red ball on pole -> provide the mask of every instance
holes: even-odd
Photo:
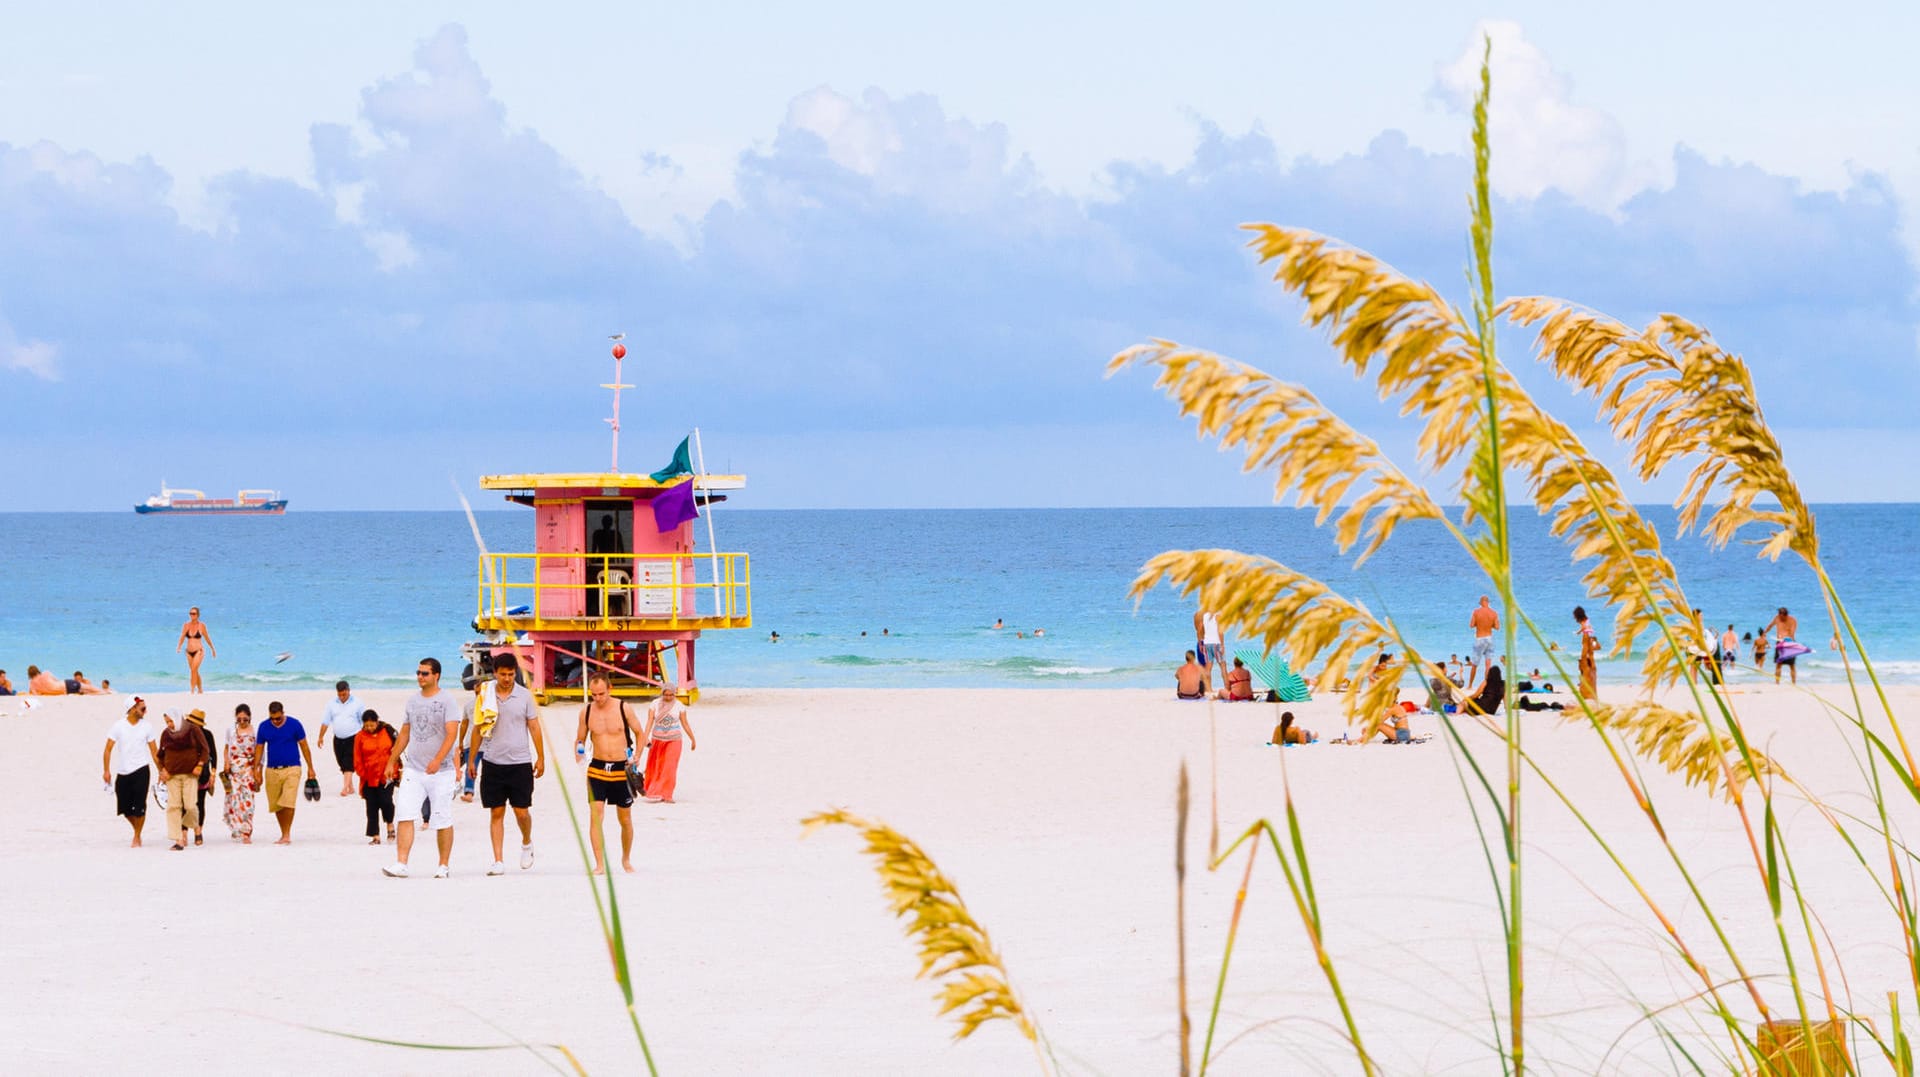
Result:
[[[627,350],[623,344],[616,343],[612,349],[612,356],[617,359],[623,359]]]

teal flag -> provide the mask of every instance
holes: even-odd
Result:
[[[675,477],[693,474],[693,470],[690,458],[690,438],[683,438],[674,452],[672,459],[665,467],[651,473],[650,478],[656,482],[665,482]]]

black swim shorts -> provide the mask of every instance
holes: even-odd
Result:
[[[507,763],[487,762],[483,768],[479,784],[480,799],[484,807],[492,808],[510,805],[518,809],[530,808],[534,788],[533,763]]]
[[[337,764],[342,774],[352,773],[354,769],[354,751],[356,732],[344,736],[336,734],[333,739],[333,749]]]
[[[625,761],[607,761],[594,759],[588,769],[588,781],[590,801],[599,801],[611,804],[617,808],[630,808],[633,802],[633,793],[625,777]]]
[[[146,813],[147,800],[150,790],[151,778],[150,767],[143,766],[134,772],[117,776],[114,781],[116,800],[116,814],[130,818],[142,818]]]

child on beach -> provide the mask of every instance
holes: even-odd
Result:
[[[676,688],[668,685],[663,687],[660,698],[648,709],[646,725],[643,737],[647,742],[647,758],[645,770],[645,801],[673,803],[683,733],[689,751],[697,747],[685,707],[678,703]]]
[[[386,780],[386,773],[397,734],[392,727],[380,719],[376,711],[368,709],[361,714],[362,724],[357,735],[351,738],[353,746],[353,771],[359,777],[366,815],[366,834],[370,845],[381,845],[380,824],[384,818],[387,839],[394,839],[395,810],[392,785]]]

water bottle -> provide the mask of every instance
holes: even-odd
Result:
[[[584,743],[580,743],[576,745],[576,754],[578,762],[585,763],[587,756],[587,750]]]

